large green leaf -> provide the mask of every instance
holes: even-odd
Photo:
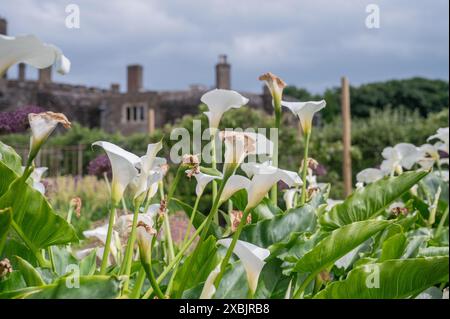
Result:
[[[255,224],[248,225],[244,227],[240,236],[240,239],[254,244],[258,246],[266,248],[287,238],[294,232],[312,232],[316,225],[316,220],[315,209],[306,203],[304,206],[286,211],[288,212],[274,216],[272,219],[267,219],[260,221]]]
[[[397,259],[401,257],[404,251],[406,243],[406,237],[403,232],[401,232],[392,236],[385,241],[383,242],[381,254],[379,261],[381,262],[386,260],[393,259]]]
[[[353,222],[367,220],[372,218],[383,212],[388,206],[428,174],[427,172],[417,172],[413,171],[404,173],[396,177],[386,177],[361,189],[357,190],[353,193],[342,203],[335,206],[328,212],[321,216],[320,222],[324,230],[332,230],[344,225],[349,224]]]
[[[240,261],[236,261],[238,262],[230,263],[228,266],[213,298],[216,299],[242,299],[247,298],[248,293],[249,289],[248,286],[246,273],[244,267]]]
[[[262,299],[281,299],[285,297],[286,291],[288,289],[291,278],[285,275],[280,271],[281,267],[282,261],[278,259],[273,259],[265,264],[260,274],[256,291],[253,298]]]
[[[356,268],[349,273],[347,279],[337,282],[332,283],[314,297],[316,298],[333,299],[339,299],[343,298],[348,299],[382,299],[405,298],[411,297],[436,284],[448,281],[449,256],[439,257],[421,258],[398,260],[389,260],[384,262],[367,265]]]
[[[14,257],[18,260],[19,268],[19,269],[28,287],[36,286],[40,286],[45,284],[44,281],[38,271],[29,263],[25,260],[19,257],[20,256],[16,256]]]
[[[357,222],[347,225],[335,230],[328,236],[323,239],[311,250],[304,255],[297,263],[294,269],[295,271],[316,273],[328,266],[330,266],[336,261],[377,233],[386,227],[392,222],[381,220],[370,220]]]
[[[193,255],[188,256],[185,261],[179,268],[173,284],[173,295],[181,297],[184,290],[194,287],[205,280],[218,263],[219,259],[217,254],[216,239],[211,235],[200,247],[195,259],[192,260]],[[192,273],[186,273],[190,269]]]
[[[11,209],[9,208],[3,208],[5,209],[0,209],[0,256],[1,256],[8,232],[11,222],[12,218],[11,213]]]
[[[0,161],[4,163],[8,168],[12,170],[15,174],[19,175],[22,173],[21,164],[22,166],[22,161],[20,157],[15,151],[13,148],[5,144],[0,141]],[[1,191],[0,194],[2,194]]]
[[[11,184],[8,191],[0,198],[0,209],[11,207],[13,221],[30,243],[37,249],[59,244],[66,244],[70,242],[76,242],[78,239],[75,230],[63,218],[56,214],[44,196],[40,193],[32,188],[21,179],[15,179]],[[0,161],[0,173],[10,170]]]

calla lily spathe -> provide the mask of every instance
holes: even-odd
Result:
[[[240,165],[248,155],[266,155],[271,156],[273,153],[273,143],[262,134],[251,132],[222,131],[219,135],[224,142],[225,146],[224,164],[224,173],[229,165]]]
[[[140,162],[140,158],[134,154],[123,149],[118,146],[108,142],[102,141],[97,141],[91,145],[101,146],[105,151],[111,163],[112,171],[112,200],[114,205],[118,204],[122,198],[125,190],[130,183],[137,177],[138,173],[136,166]]]
[[[284,191],[283,198],[285,202],[286,208],[286,209],[290,209],[294,208],[294,205],[295,195],[300,193],[300,190],[296,188],[292,188],[290,189],[286,189],[288,190]]]
[[[33,188],[38,191],[43,195],[45,195],[45,187],[43,183],[41,181],[43,174],[49,169],[46,167],[35,167],[29,177],[31,179]],[[26,167],[22,165],[22,172],[24,172]]]
[[[29,161],[33,160],[40,148],[54,130],[58,124],[62,124],[66,128],[71,128],[71,123],[64,114],[51,112],[50,112],[36,113],[28,113],[28,119],[32,135],[30,141],[30,150]]]
[[[196,193],[197,197],[201,196],[202,195],[205,188],[209,183],[215,179],[221,179],[221,176],[214,176],[202,173],[203,172],[199,172],[193,175],[195,178],[197,182],[196,189]],[[189,173],[190,171],[191,170],[187,170],[186,173]]]
[[[385,174],[384,174],[382,170],[374,168],[368,168],[359,172],[356,176],[357,182],[365,184],[369,184],[374,182],[384,177]]]
[[[215,89],[204,94],[201,98],[201,102],[208,106],[209,111],[203,113],[209,118],[209,124],[210,128],[218,128],[220,121],[224,113],[228,110],[232,108],[239,108],[244,105],[248,103],[249,100],[237,92],[232,90]]]
[[[288,185],[288,187],[303,185],[300,177],[296,172],[280,169],[276,167],[265,164],[249,163],[244,163],[241,167],[248,175],[252,177],[250,185],[247,187],[248,199],[246,210],[257,206],[265,196],[274,184],[281,180]]]
[[[134,214],[127,214],[119,217],[116,222],[114,226],[115,230],[123,237],[128,236],[132,225]],[[154,219],[158,212],[161,204],[151,204],[145,213],[138,213],[137,223],[141,222],[153,228],[154,223]]]
[[[233,253],[237,255],[241,261],[245,269],[250,290],[251,290],[253,294],[256,290],[260,273],[265,264],[264,260],[270,255],[270,250],[262,248],[250,243],[244,241],[238,240],[234,249]],[[232,240],[233,239],[229,238],[218,240],[218,243],[228,248],[230,245]]]
[[[95,238],[100,241],[105,246],[107,236],[108,228],[109,224],[105,224],[94,229],[84,231],[83,234],[86,238]],[[113,258],[117,258],[118,249],[121,245],[119,237],[119,233],[113,230],[113,236],[110,245],[110,250]],[[98,258],[102,258],[103,253],[104,249],[103,247],[98,247],[97,254]],[[85,252],[90,252],[93,248],[91,249]]]
[[[8,68],[17,63],[26,63],[36,68],[40,69],[55,65],[58,73],[65,74],[70,71],[70,60],[65,57],[60,49],[53,45],[44,43],[35,36],[33,35],[23,35],[15,37],[10,36],[0,35],[0,77],[6,72]]]
[[[382,155],[385,159],[382,163],[380,169],[386,174],[402,173],[404,167],[406,169],[411,169],[413,165],[423,158],[424,158],[424,152],[417,147],[412,144],[408,143],[400,143],[392,147],[388,147],[383,150]]]
[[[438,139],[444,143],[442,145],[441,143],[439,150],[446,152],[448,155],[449,151],[449,138],[450,140],[449,133],[449,127],[445,127],[447,128],[439,128],[436,133],[436,134],[429,137],[428,140],[429,141],[434,139]]]
[[[290,109],[292,112],[298,116],[304,133],[306,134],[311,132],[312,125],[312,121],[315,113],[326,107],[326,103],[325,99],[320,101],[296,102],[290,102],[282,101],[281,104],[286,107]]]
[[[233,194],[242,189],[247,189],[250,185],[251,181],[249,179],[244,176],[238,175],[232,175],[227,181],[225,185],[222,193],[219,202],[222,203],[229,199]]]

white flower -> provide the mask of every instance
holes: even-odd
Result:
[[[114,226],[115,230],[123,237],[127,236],[132,226],[133,219],[135,214],[127,214],[119,217],[116,222]],[[154,219],[158,212],[161,204],[151,204],[145,213],[139,213],[138,216],[137,223],[141,222],[151,227],[154,225]]]
[[[30,178],[32,182],[32,187],[36,190],[40,192],[41,194],[45,195],[45,187],[43,183],[41,183],[41,181],[43,174],[49,169],[46,167],[36,167],[34,169],[30,175]],[[24,172],[25,168],[26,167],[22,166],[22,172]]]
[[[386,174],[401,173],[403,168],[407,169],[407,170],[411,169],[414,164],[424,157],[424,152],[417,147],[412,144],[406,143],[401,143],[392,147],[388,147],[383,150],[382,155],[385,159],[381,165],[381,170]]]
[[[449,151],[449,127],[445,127],[447,128],[439,128],[437,131],[435,135],[430,136],[427,140],[429,141],[434,139],[438,139],[442,141],[443,143],[440,147],[439,149],[447,153],[448,155]]]
[[[224,173],[227,169],[228,165],[240,165],[248,155],[261,155],[263,154],[271,156],[273,153],[273,143],[263,135],[258,133],[248,132],[220,131],[219,137],[224,141],[225,147],[224,164]]]
[[[242,189],[247,189],[249,186],[251,182],[249,179],[243,176],[237,175],[232,175],[227,181],[222,192],[220,199],[220,203],[222,203],[229,199],[233,194]]]
[[[90,230],[83,231],[83,235],[87,238],[95,238],[99,240],[102,244],[104,246],[106,242],[107,235],[108,229],[109,224],[105,224],[94,229]],[[116,258],[117,254],[117,247],[120,247],[120,240],[118,243],[118,233],[114,230],[110,245],[111,252],[114,258]]]
[[[112,200],[115,205],[119,203],[127,186],[135,179],[138,173],[136,166],[140,162],[140,158],[134,154],[127,151],[111,143],[103,141],[98,141],[92,144],[102,147],[106,152],[111,163],[113,179],[112,180]]]
[[[418,161],[422,168],[427,170],[433,167],[436,162],[440,163],[440,160],[439,149],[442,144],[441,142],[438,142],[434,144],[436,145],[426,144],[422,145],[419,149],[421,150],[424,156]]]
[[[47,112],[41,113],[29,113],[28,118],[31,130],[32,135],[30,141],[30,155],[31,161],[35,157],[40,148],[54,130],[58,124],[58,123],[62,124],[66,128],[70,128],[71,124],[65,115],[61,113]]]
[[[296,172],[280,169],[276,167],[264,164],[250,163],[242,164],[242,169],[246,172],[250,172],[249,176],[253,176],[251,182],[247,188],[248,197],[248,201],[246,209],[255,208],[268,192],[274,184],[281,180],[286,183],[289,187],[302,185],[302,181],[300,177]]]
[[[200,296],[199,299],[211,299],[214,295],[216,291],[215,284],[214,286],[214,281],[215,281],[220,272],[220,263],[208,276],[205,282]]]
[[[330,198],[326,200],[327,204],[326,211],[329,211],[330,210],[335,206],[339,204],[343,203],[343,200],[338,200],[330,199]]]
[[[212,180],[217,179],[221,179],[221,176],[214,176],[202,173],[203,172],[197,172],[199,173],[193,175],[195,178],[197,182],[196,189],[196,194],[198,197],[202,195],[205,188]],[[187,172],[187,173],[191,171],[189,170],[185,171]]]
[[[270,255],[270,250],[262,248],[250,243],[244,241],[238,240],[234,249],[233,253],[237,255],[241,261],[245,269],[250,290],[253,292],[256,290],[260,273],[265,264],[264,260]],[[218,243],[228,248],[230,245],[232,240],[230,237],[225,239],[218,240]]]
[[[312,122],[314,114],[322,109],[327,105],[325,99],[320,101],[298,102],[289,102],[283,101],[280,103],[284,106],[289,108],[292,112],[298,116],[304,133],[306,134],[311,132]]]
[[[239,108],[244,105],[248,103],[248,99],[244,97],[237,92],[232,90],[215,89],[206,93],[201,97],[201,101],[208,106],[209,111],[203,113],[208,116],[210,128],[218,128],[222,115],[228,110],[232,108]]]
[[[10,36],[0,35],[0,77],[5,73],[8,68],[17,63],[23,62],[32,66],[40,69],[55,65],[58,72],[62,74],[67,74],[70,70],[70,61],[63,55],[61,50],[53,45],[44,43],[33,35],[25,35],[14,37]]]
[[[381,179],[385,175],[382,170],[374,168],[368,168],[359,172],[356,176],[357,181],[358,183],[369,184]]]
[[[294,203],[295,195],[300,193],[300,190],[296,188],[291,188],[293,189],[288,189],[284,191],[283,198],[285,202],[286,206],[286,209],[290,209],[294,208]]]

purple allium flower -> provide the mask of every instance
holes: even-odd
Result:
[[[46,111],[38,106],[29,105],[31,106],[25,106],[13,111],[7,112],[0,112],[0,134],[18,133],[23,132],[27,130],[29,126],[28,119],[28,113],[40,113]]]
[[[88,167],[88,174],[96,176],[102,178],[104,175],[104,173],[108,173],[107,174],[110,179],[112,175],[111,165],[109,159],[106,155],[99,155],[94,159],[89,162]]]
[[[315,175],[319,176],[323,176],[327,174],[327,170],[324,165],[318,164],[316,168],[313,170]]]

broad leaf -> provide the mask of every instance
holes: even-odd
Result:
[[[439,283],[448,281],[449,256],[443,257],[420,258],[399,260],[389,260],[384,262],[367,265],[356,268],[349,273],[347,279],[337,282],[332,283],[316,295],[315,298],[332,299],[382,299],[405,298],[412,297],[430,287]]]
[[[319,242],[312,250],[308,252],[299,260],[294,269],[296,271],[317,273],[326,267],[331,265],[336,261],[377,233],[382,230],[391,223],[388,221],[367,220],[369,221],[365,221],[357,222],[347,225],[335,230],[328,236]]]
[[[272,219],[267,219],[260,221],[255,224],[247,225],[243,229],[239,239],[245,241],[249,242],[261,247],[266,248],[287,238],[294,232],[311,232],[315,229],[316,223],[315,209],[311,206],[306,204],[302,207],[289,210],[285,213],[274,216]]]
[[[1,256],[8,232],[11,223],[12,217],[10,208],[3,208],[5,209],[0,209],[0,256]]]
[[[0,161],[2,162],[11,170],[16,174],[19,175],[22,173],[22,161],[20,157],[15,151],[13,148],[5,144],[0,141]],[[2,194],[1,191],[0,194]]]
[[[344,225],[351,224],[352,222],[368,220],[380,214],[393,202],[407,191],[429,173],[425,172],[417,172],[413,171],[404,173],[396,177],[386,177],[352,193],[344,202],[335,206],[328,212],[321,216],[320,222],[324,230],[332,230]]]
[[[401,257],[404,251],[406,243],[406,236],[401,232],[390,237],[390,238],[383,242],[381,254],[379,261],[381,262],[386,260],[393,259],[397,259]]]
[[[19,265],[19,269],[24,279],[26,284],[28,287],[39,286],[44,285],[45,283],[38,271],[29,263],[25,260],[17,256],[14,257],[17,259]]]
[[[281,267],[282,261],[278,259],[273,259],[265,264],[260,274],[256,291],[253,298],[262,299],[280,299],[284,298],[290,282],[291,278],[285,275],[280,271]]]
[[[242,299],[247,298],[248,293],[249,289],[248,286],[246,273],[244,267],[240,261],[229,264],[213,298],[216,299]]]

